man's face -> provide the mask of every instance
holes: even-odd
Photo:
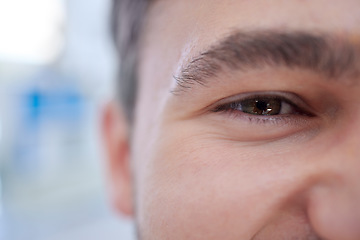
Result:
[[[356,0],[331,1],[327,0],[300,1],[182,0],[159,0],[151,4],[141,45],[139,77],[140,81],[132,142],[131,157],[134,180],[134,203],[140,239],[242,239],[301,239],[360,240],[360,74],[360,2]]]

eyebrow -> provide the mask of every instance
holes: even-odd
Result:
[[[212,46],[195,57],[188,63],[182,67],[178,75],[174,76],[177,86],[173,92],[185,91],[198,84],[203,85],[207,85],[210,80],[226,70],[238,70],[243,71],[268,67],[281,67],[307,69],[323,75],[328,78],[333,79],[338,78],[346,73],[358,74],[359,70],[359,46],[342,37],[328,34],[317,34],[306,32],[288,32],[266,31],[242,32],[237,31]]]

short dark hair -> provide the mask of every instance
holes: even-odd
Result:
[[[119,63],[119,69],[117,83],[118,94],[123,107],[129,121],[132,121],[134,113],[136,99],[137,85],[138,80],[137,77],[137,66],[139,46],[139,40],[141,33],[142,24],[145,17],[147,7],[149,0],[113,0],[113,7],[111,17],[113,38],[114,38],[116,48],[118,53]]]

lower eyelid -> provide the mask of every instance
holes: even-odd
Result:
[[[245,113],[239,110],[228,108],[223,107],[225,108],[220,110],[216,111],[211,111],[216,114],[220,114],[228,118],[232,121],[237,121],[245,122],[245,124],[250,124],[275,126],[279,126],[292,125],[297,126],[308,122],[310,116],[306,115],[298,114],[291,114],[269,115],[256,115]]]
[[[290,117],[291,116],[281,115],[283,116],[277,115],[272,116],[266,115],[262,115],[264,116],[245,113],[239,110],[233,109],[228,109],[216,112],[222,114],[227,115],[227,116],[234,120],[245,120],[251,122],[251,123],[274,124],[278,123],[282,121],[288,121]]]
[[[232,140],[240,142],[252,142],[275,141],[293,136],[299,136],[300,133],[303,137],[310,136],[308,133],[312,133],[311,136],[318,132],[320,124],[317,118],[313,120],[301,115],[297,117],[291,115],[275,116],[265,116],[257,117],[253,115],[241,113],[234,111],[228,111],[214,114],[206,121],[210,121],[211,130],[218,130],[221,135]]]

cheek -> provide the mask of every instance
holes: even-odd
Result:
[[[197,140],[185,139],[172,141],[164,139],[153,152],[153,157],[149,159],[149,164],[143,172],[145,174],[138,190],[138,219],[142,233],[146,236],[155,236],[159,239],[173,239],[176,235],[180,239],[188,239],[195,234],[200,237],[195,239],[249,239],[267,222],[289,197],[291,191],[295,191],[289,179],[292,171],[285,166],[273,165],[280,160],[279,154],[271,154],[269,150],[261,151],[255,146],[239,146],[228,141],[219,141],[196,137]],[[281,159],[288,157],[283,155]]]

